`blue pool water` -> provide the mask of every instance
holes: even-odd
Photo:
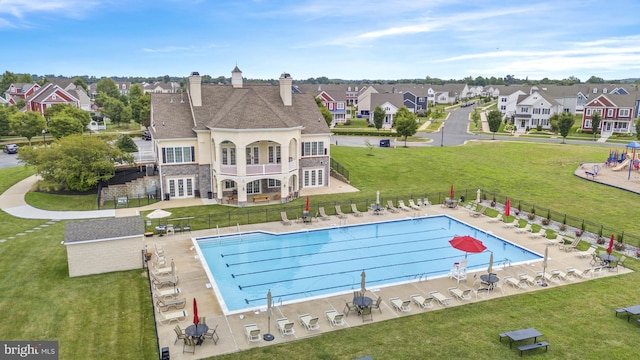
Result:
[[[513,265],[541,259],[542,256],[445,215],[326,229],[278,234],[254,232],[235,235],[196,239],[205,267],[225,313],[230,313],[266,307],[266,293],[270,288],[275,303],[298,301],[303,299],[353,291],[360,288],[361,272],[365,269],[367,289],[372,289],[385,286],[446,276],[454,264],[465,257],[465,253],[451,247],[448,241],[457,235],[470,235],[482,241],[487,248],[483,253],[467,255],[469,271],[484,270],[488,267],[490,252],[494,253],[494,266],[498,267],[507,262]]]

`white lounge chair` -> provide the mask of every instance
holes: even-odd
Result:
[[[397,213],[400,211],[399,209],[395,207],[392,200],[388,200],[387,203],[387,208],[390,212]]]
[[[516,233],[522,234],[524,233],[531,232],[531,226],[533,226],[529,223],[528,222],[525,226],[520,228],[516,228]]]
[[[514,217],[511,222],[505,222],[501,225],[505,228],[515,228],[519,227],[519,220],[515,217]]]
[[[538,274],[534,277],[528,274],[524,273],[517,274],[520,279],[524,279],[527,283],[533,286],[537,285],[537,284],[543,280],[543,278],[542,274]]]
[[[539,228],[541,229],[537,232],[529,234],[529,237],[533,238],[542,237],[546,237],[546,229],[544,228]]]
[[[358,210],[356,204],[351,204],[351,206],[352,214],[357,217],[359,217],[363,216],[363,213]]]
[[[505,282],[515,288],[520,289],[524,289],[528,287],[527,280],[522,278],[517,279],[510,276],[503,277]]]
[[[569,252],[573,250],[578,246],[580,242],[580,238],[578,237],[577,237],[569,244],[565,244],[564,242],[568,240],[568,239],[563,237],[563,242],[564,243],[559,244],[559,249],[564,251]]]
[[[411,310],[410,304],[411,300],[402,300],[397,297],[393,297],[395,298],[390,298],[389,301],[398,312],[410,312]]]
[[[179,322],[186,319],[189,313],[185,310],[179,310],[181,311],[167,312],[163,313],[161,312],[159,313],[158,320],[162,325],[170,323],[174,321]]]
[[[547,281],[548,282],[555,283],[559,283],[560,281],[560,277],[558,273],[552,273],[554,272],[549,273],[543,272],[539,272],[536,274],[541,275],[542,275],[543,279]]]
[[[430,206],[431,204],[432,203],[428,200],[429,199],[425,197],[423,200],[423,206]]]
[[[159,300],[163,300],[172,299],[176,297],[176,295],[180,294],[180,288],[173,288],[161,289],[155,288],[153,292],[154,297]]]
[[[597,247],[593,245],[592,245],[585,251],[579,251],[575,254],[579,257],[584,258],[592,257],[595,253],[597,249]]]
[[[557,274],[561,280],[568,281],[574,280],[575,278],[575,270],[567,270],[567,272],[562,271],[557,269],[550,270],[552,274]],[[569,268],[567,269],[571,269],[573,268]]]
[[[468,289],[462,290],[456,287],[448,287],[448,292],[460,301],[469,300],[471,300],[471,295],[472,289]]]
[[[340,205],[335,205],[335,207],[336,215],[341,219],[343,219],[347,217],[347,215],[342,212],[341,207]]]
[[[294,335],[295,334],[295,330],[293,329],[294,323],[289,321],[287,318],[281,318],[276,320],[278,330],[279,330],[282,336],[290,335]]]
[[[249,343],[254,342],[259,342],[261,339],[260,334],[260,330],[257,326],[256,324],[249,324],[244,326],[246,338]]]
[[[299,315],[299,320],[302,325],[307,329],[307,331],[313,330],[317,330],[320,328],[318,322],[318,317],[314,317],[310,316],[307,312],[307,314],[303,314]]]
[[[288,219],[286,212],[281,212],[281,221],[283,225],[290,225],[292,224],[291,220]]]
[[[325,212],[325,211],[324,207],[319,207],[318,211],[320,216],[322,220],[330,220],[330,216],[328,216]]]
[[[422,308],[422,309],[431,308],[433,307],[433,297],[424,298],[423,296],[418,294],[415,294],[410,296],[411,300],[416,304]]]
[[[421,210],[421,208],[414,203],[413,199],[409,199],[408,202],[410,208],[416,210]]]
[[[490,223],[496,223],[502,221],[502,214],[498,212],[498,214],[494,217],[489,217],[489,219],[487,221]]]
[[[329,311],[325,311],[325,316],[329,322],[331,327],[340,326],[344,325],[344,319],[343,321],[344,314],[338,312],[334,310],[327,310]]]
[[[443,306],[447,306],[451,305],[451,299],[445,296],[438,291],[434,291],[430,292],[431,296],[436,300]]]
[[[404,211],[411,211],[411,209],[405,205],[403,200],[398,200],[398,208]]]

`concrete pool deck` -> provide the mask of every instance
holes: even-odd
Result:
[[[261,336],[269,330],[265,303],[263,311],[249,312],[225,316],[212,289],[206,287],[209,281],[192,245],[192,238],[217,235],[216,230],[212,229],[161,237],[156,236],[144,239],[150,250],[156,245],[163,247],[168,261],[174,260],[180,280],[177,287],[182,291],[179,297],[186,298],[188,316],[185,320],[164,325],[157,324],[160,348],[169,347],[171,359],[194,359],[241,351],[254,347],[271,345],[314,336],[333,330],[364,325],[361,317],[354,313],[345,318],[345,326],[332,328],[324,316],[326,310],[344,311],[345,301],[351,301],[351,294],[326,297],[292,304],[280,305],[275,298],[269,333],[275,335],[275,340],[248,343],[243,328],[248,324],[256,324],[261,331]],[[451,298],[447,289],[454,286],[464,289],[473,287],[474,273],[469,273],[467,281],[458,282],[447,278],[434,278],[407,284],[368,290],[366,295],[373,298],[382,297],[381,310],[373,309],[373,322],[417,314],[426,311],[437,311],[447,308],[437,304],[425,311],[413,303],[411,312],[399,313],[392,308],[389,298],[398,297],[406,301],[414,294],[428,295],[430,291],[438,291],[451,299],[451,306],[459,306],[469,302],[483,301],[498,297],[544,289],[539,286],[517,289],[501,281],[506,276],[516,276],[520,273],[534,274],[543,269],[540,260],[532,265],[494,266],[494,271],[500,277],[502,286],[484,298],[473,295],[471,300],[462,302]],[[464,208],[456,209],[444,208],[438,205],[432,205],[420,211],[390,213],[380,216],[366,214],[360,218],[350,215],[342,220],[333,215],[329,221],[315,221],[311,224],[294,224],[285,226],[278,222],[239,226],[239,231],[244,232],[262,230],[276,233],[373,222],[384,220],[404,219],[417,216],[445,214],[508,240],[543,255],[547,243],[546,239],[533,239],[527,234],[518,234],[512,229],[504,228],[501,223],[488,223],[488,216],[472,217]],[[211,327],[217,326],[217,333],[220,339],[216,345],[208,338],[201,346],[197,346],[195,355],[187,352],[184,356],[182,341],[174,342],[176,338],[174,330],[176,323],[183,329],[192,324],[193,316],[193,298],[197,299],[199,316],[206,317],[207,324]],[[591,267],[589,258],[578,258],[575,251],[567,252],[561,250],[556,246],[549,246],[549,260],[547,271],[554,269],[565,271],[567,267],[574,267],[580,271]],[[306,313],[319,318],[320,330],[307,331],[298,321],[298,315]],[[281,336],[276,326],[276,319],[285,317],[295,323],[293,335]],[[603,271],[602,276],[609,276],[631,272],[622,267],[618,272]],[[237,233],[237,227],[219,229],[220,235]],[[587,280],[577,279],[572,281],[563,281],[558,284],[550,283],[551,287]],[[487,272],[481,269],[477,275]]]

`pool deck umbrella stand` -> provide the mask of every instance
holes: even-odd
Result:
[[[270,322],[272,307],[272,295],[270,289],[269,290],[267,296],[267,305],[268,325],[268,329],[267,333],[263,335],[263,339],[266,341],[270,341],[274,340],[274,336],[270,333]]]

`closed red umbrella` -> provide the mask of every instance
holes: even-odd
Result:
[[[508,197],[505,204],[505,214],[506,216],[510,216],[510,200]]]
[[[194,314],[193,323],[196,325],[198,325],[199,321],[197,305],[196,297],[195,299],[194,297],[193,302],[193,310]]]
[[[307,196],[306,198],[305,211],[308,212],[309,212],[309,197]]]
[[[459,250],[464,251],[467,253],[479,253],[485,250],[486,248],[481,241],[470,236],[466,235],[464,236],[456,236],[448,242],[452,245],[451,246]]]
[[[454,187],[452,183],[450,190],[450,199],[454,199]]]
[[[607,251],[608,254],[611,254],[613,250],[614,242],[614,234],[611,235],[611,236],[609,245],[606,251]]]

